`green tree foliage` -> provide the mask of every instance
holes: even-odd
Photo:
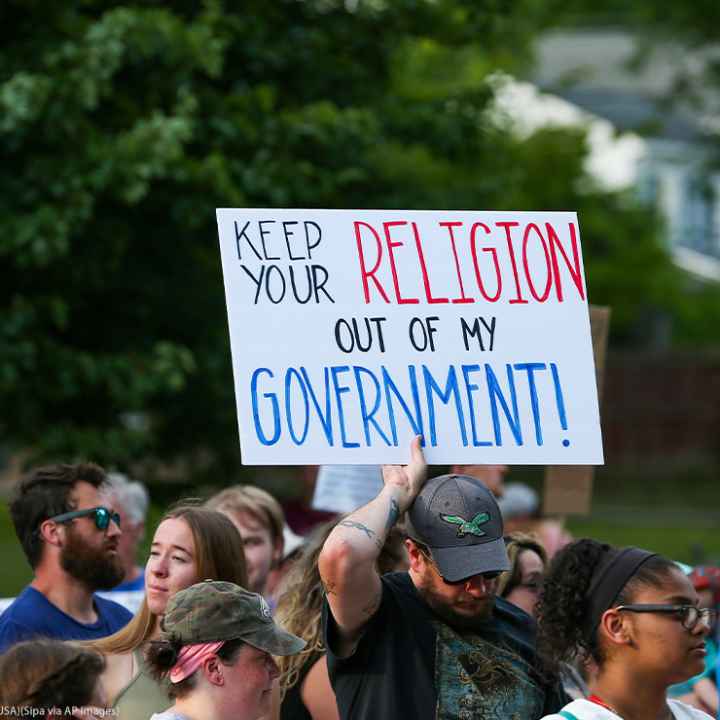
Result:
[[[637,338],[644,307],[666,302],[669,265],[656,244],[654,220],[623,197],[594,189],[583,169],[586,148],[583,133],[548,129],[521,141],[491,118],[493,87],[486,77],[497,68],[513,69],[528,59],[530,40],[543,18],[538,0],[480,3],[451,0],[219,2],[127,3],[75,0],[55,3],[9,0],[0,9],[0,355],[0,439],[53,458],[83,456],[122,466],[140,458],[184,459],[189,473],[230,477],[239,460],[226,316],[214,213],[215,207],[351,207],[579,209],[592,302],[613,304],[617,339]]]
[[[720,8],[715,0],[697,0],[687,3],[668,3],[663,0],[634,0],[630,2],[623,0],[606,0],[602,3],[596,3],[588,0],[549,0],[548,9],[555,17],[554,22],[580,26],[606,26],[632,28],[657,37],[686,43],[688,47],[715,44],[720,36]]]

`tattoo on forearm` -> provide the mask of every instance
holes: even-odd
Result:
[[[337,583],[331,580],[325,580],[321,578],[321,583],[324,591],[326,595],[337,595]]]
[[[386,534],[389,532],[396,523],[398,519],[399,513],[399,507],[397,501],[393,498],[391,498],[389,510],[385,528]]]
[[[344,520],[338,523],[338,526],[348,527],[362,531],[369,539],[373,541],[378,548],[382,548],[382,542],[377,538],[377,534],[371,529],[362,523],[350,520]]]
[[[376,533],[365,525],[359,522],[354,521],[350,520],[344,520],[338,523],[339,526],[354,528],[360,530],[366,534],[369,539],[373,539],[376,537]]]

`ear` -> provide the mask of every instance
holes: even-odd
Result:
[[[222,664],[216,655],[212,655],[204,660],[202,665],[203,673],[210,683],[211,684],[217,686],[223,686],[225,683],[222,668]]]
[[[45,520],[39,526],[38,531],[41,538],[46,544],[58,547],[62,546],[64,539],[64,530],[61,529],[63,526],[50,520]]]
[[[415,543],[410,539],[405,539],[404,543],[407,551],[410,569],[416,572],[422,572],[427,565],[427,559],[420,551]]]
[[[633,640],[631,623],[629,623],[627,615],[620,612],[613,608],[604,612],[601,618],[599,630],[604,634],[608,642],[615,646],[626,645],[631,645]]]

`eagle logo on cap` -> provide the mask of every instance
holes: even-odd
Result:
[[[461,538],[468,534],[470,534],[481,537],[487,534],[479,526],[489,522],[491,516],[486,512],[482,512],[475,515],[469,522],[459,515],[454,515],[440,514],[441,519],[449,524],[458,525],[457,533],[457,537]]]

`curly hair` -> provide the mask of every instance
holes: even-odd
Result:
[[[47,715],[51,709],[88,705],[93,702],[98,681],[105,667],[104,659],[99,653],[58,640],[44,639],[35,639],[16,644],[0,657],[0,707],[45,709]]]
[[[298,682],[301,669],[307,664],[313,663],[326,651],[322,640],[321,619],[321,611],[324,595],[318,567],[318,557],[327,538],[336,525],[338,520],[332,520],[317,528],[291,568],[284,584],[284,590],[278,601],[275,615],[276,621],[288,631],[306,640],[306,646],[299,654],[276,658],[280,672],[281,697]]]
[[[539,656],[548,672],[555,673],[559,671],[561,664],[592,658],[600,667],[605,660],[605,652],[599,640],[597,630],[588,631],[586,622],[590,605],[587,594],[597,569],[608,552],[613,550],[612,546],[590,539],[584,538],[567,545],[553,559],[545,579],[537,607],[537,620],[538,624],[537,647]],[[671,570],[676,567],[673,562],[657,554],[643,564],[619,592],[612,605],[630,604],[641,587],[661,587]]]

